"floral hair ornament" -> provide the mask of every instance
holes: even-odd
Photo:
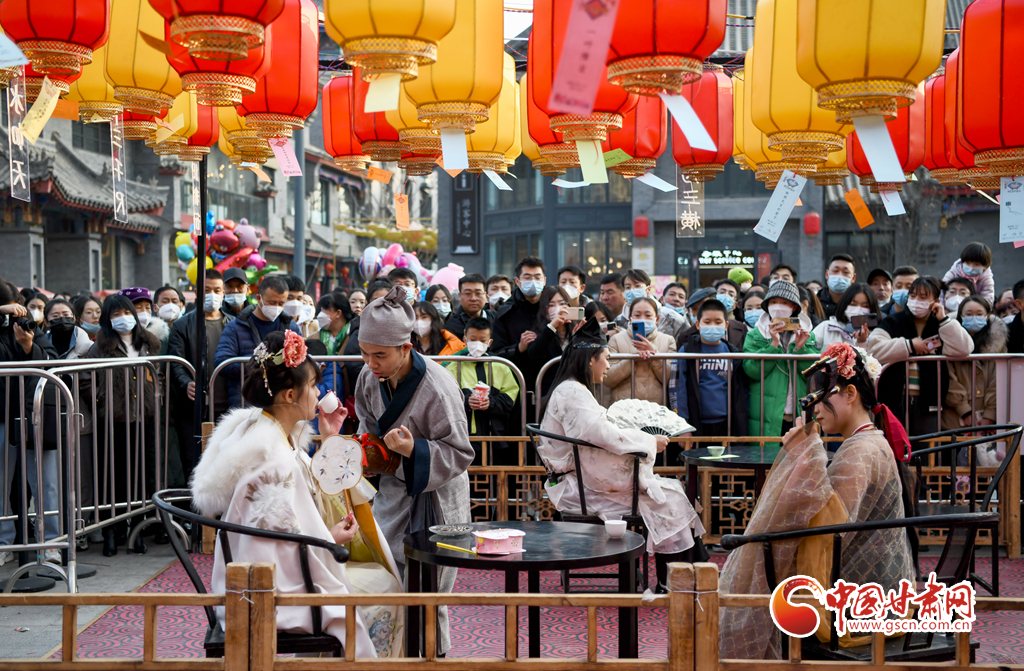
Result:
[[[856,375],[855,366],[859,355],[862,359],[864,370],[872,381],[877,380],[882,370],[881,364],[863,349],[856,348],[845,342],[837,342],[827,347],[823,354],[822,360],[835,357],[839,375],[844,378],[849,379]]]
[[[282,349],[272,354],[267,347],[265,341],[260,343],[253,351],[253,361],[263,371],[264,384],[268,394],[272,394],[269,385],[266,367],[268,361],[276,365],[284,364],[287,368],[295,368],[307,359],[307,347],[304,340],[296,333],[290,330],[285,332],[285,337]]]

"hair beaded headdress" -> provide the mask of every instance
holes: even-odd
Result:
[[[272,395],[269,385],[266,366],[268,361],[276,365],[284,364],[287,368],[294,368],[301,364],[307,358],[307,349],[304,339],[293,331],[286,331],[283,348],[275,353],[270,353],[265,341],[260,343],[253,351],[253,362],[262,370],[265,387],[268,393]]]

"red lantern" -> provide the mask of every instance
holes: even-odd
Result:
[[[906,179],[910,179],[913,172],[924,163],[926,126],[925,119],[926,96],[923,84],[918,86],[914,102],[908,106],[898,108],[896,117],[888,121],[886,125]],[[846,137],[847,160],[849,169],[860,177],[861,184],[869,186],[872,193],[883,191],[902,191],[903,183],[875,183],[872,172],[856,132],[856,130]]]
[[[6,35],[18,46],[31,61],[35,70],[42,75],[79,75],[82,66],[92,61],[92,51],[107,42],[110,4],[108,0],[4,0],[0,5],[0,22]]]
[[[732,156],[733,148],[734,115],[732,85],[729,77],[720,66],[708,65],[699,80],[683,87],[681,93],[689,102],[700,120],[714,141],[717,151],[695,149],[690,146],[677,124],[672,123],[672,140],[673,156],[676,162],[691,181],[704,182],[713,180],[717,173],[722,172]]]
[[[637,238],[645,238],[649,236],[650,228],[650,222],[648,217],[643,216],[639,216],[634,219],[633,230],[633,236]]]
[[[217,108],[204,105],[198,105],[198,130],[188,138],[188,143],[178,149],[178,160],[198,162],[211,151],[211,146],[218,143],[220,126],[218,118]]]
[[[944,185],[958,184],[957,169],[953,167],[948,158],[947,143],[945,131],[945,78],[942,72],[925,81],[925,151],[923,164],[929,171],[932,178]]]
[[[625,177],[638,177],[653,169],[659,156],[663,154],[667,145],[667,113],[661,98],[645,96],[640,98],[637,105],[623,116],[623,124],[621,129],[610,132],[607,140],[602,147],[605,152],[621,149],[633,158],[609,169]]]
[[[359,68],[353,68],[354,74],[354,128],[355,134],[362,146],[364,152],[370,155],[372,160],[382,162],[398,161],[402,155],[402,149],[398,133],[387,120],[384,112],[364,113],[366,96],[369,88],[369,83],[363,81],[362,73]]]
[[[520,114],[525,114],[530,136],[538,146],[539,152],[546,163],[539,168],[544,176],[557,176],[565,173],[566,169],[579,165],[578,153],[575,144],[571,142],[561,142],[559,138],[551,128],[550,123],[550,118],[537,104],[534,99],[533,92],[532,78],[528,73],[525,80],[527,84],[527,93],[524,97],[526,104],[526,109],[520,109]],[[532,41],[528,44],[528,65],[533,56],[533,46]]]
[[[406,152],[402,152],[398,161],[398,166],[406,171],[408,176],[426,176],[431,174],[437,165],[437,159],[441,157],[440,152],[429,154]]]
[[[562,0],[535,0],[533,13],[534,19],[532,31],[529,41],[532,54],[527,60],[528,75],[533,91],[533,98],[538,107],[550,116],[550,129],[562,134],[564,141],[588,140],[605,141],[609,130],[620,128],[622,124],[622,116],[636,105],[638,96],[606,81],[606,73],[602,73],[602,79],[591,114],[585,117],[577,115],[555,113],[547,107],[572,7],[575,3]]]
[[[179,46],[172,41],[170,24],[165,24],[165,38],[171,52],[166,59],[180,76],[183,90],[196,92],[198,104],[216,107],[235,106],[242,101],[243,95],[255,91],[257,80],[263,77],[271,63],[269,50],[272,30],[267,28],[265,42],[248,52],[248,56],[242,60],[224,61],[203,60],[192,56],[187,48]]]
[[[976,166],[973,151],[963,142],[959,129],[962,124],[962,111],[958,103],[960,83],[963,76],[959,69],[960,50],[959,48],[948,54],[945,72],[946,84],[944,92],[945,104],[945,123],[947,147],[950,163],[958,169],[958,181],[966,183],[973,188],[979,190],[1000,188],[1000,179],[991,175],[986,167]]]
[[[1012,74],[1024,59],[1024,0],[976,0],[965,9],[960,28],[960,86],[958,90],[958,105],[962,112],[958,132],[967,149],[974,153],[977,165],[988,167],[991,176],[1011,176],[1024,174],[1024,90],[1018,76]]]
[[[125,140],[147,140],[156,130],[157,126],[154,120],[155,115],[146,115],[128,112],[123,113],[123,135]]]
[[[272,36],[264,48],[272,52],[273,65],[257,83],[255,92],[244,97],[236,111],[245,118],[246,127],[254,129],[261,137],[275,137],[290,136],[292,130],[302,128],[307,117],[315,111],[318,100],[319,86],[318,78],[319,58],[318,11],[312,0],[286,0],[285,9],[269,30]]]
[[[35,102],[41,90],[45,76],[36,70],[30,64],[24,66],[26,100],[28,104]],[[70,88],[70,84],[77,80],[81,76],[81,72],[72,75],[58,76],[49,76],[51,82],[60,92],[60,97],[64,97],[68,92]]]
[[[817,236],[820,232],[821,219],[820,214],[813,212],[809,212],[804,217],[803,222],[805,235],[812,237]]]
[[[727,0],[621,0],[610,45],[607,73],[609,81],[631,92],[649,96],[661,93],[679,93],[683,85],[701,79],[703,62],[722,44],[726,25]]]
[[[355,135],[353,127],[353,113],[355,108],[353,80],[352,72],[342,72],[322,88],[322,119],[325,150],[334,157],[335,164],[345,170],[356,172],[365,172],[370,159],[368,155],[363,154],[359,141]]]
[[[264,41],[266,27],[280,15],[284,8],[285,0],[264,0],[258,3],[247,0],[149,0],[154,9],[162,16],[169,25],[171,38],[177,45],[188,48],[191,57],[206,60],[242,60],[247,58],[250,50],[259,47]]]

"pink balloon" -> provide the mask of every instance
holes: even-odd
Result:
[[[395,269],[395,265],[385,265],[381,268],[380,273],[383,274],[387,274],[391,272],[391,271]]]
[[[401,244],[397,243],[394,243],[387,248],[382,257],[381,262],[384,266],[390,265],[395,266],[397,260],[404,250]]]
[[[259,237],[255,228],[246,224],[239,224],[233,229],[238,238],[240,246],[245,247],[250,247],[257,250],[259,244]]]
[[[253,266],[258,271],[263,269],[267,265],[267,261],[257,252],[253,252],[249,257],[246,266]]]
[[[435,284],[441,284],[447,287],[450,291],[454,292],[458,290],[458,281],[464,274],[464,268],[453,263],[449,263],[446,267],[439,270],[433,277],[431,281]]]
[[[223,254],[228,254],[234,251],[239,245],[239,240],[236,234],[232,230],[222,229],[213,233],[210,237],[210,246],[215,250]]]

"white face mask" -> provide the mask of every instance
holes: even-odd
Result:
[[[260,308],[264,316],[270,321],[275,321],[281,314],[284,309],[282,306],[270,306],[263,304],[261,299],[260,304]]]
[[[179,307],[173,303],[167,303],[160,307],[157,315],[162,319],[169,322],[175,320],[179,317],[181,312]]]
[[[131,333],[135,327],[136,323],[135,317],[128,315],[120,315],[122,316],[114,317],[111,321],[111,326],[119,335],[127,335]]]
[[[783,319],[791,317],[793,312],[793,308],[787,305],[775,304],[768,306],[768,313],[772,319]]]
[[[743,293],[746,293],[750,288],[752,286],[750,282],[744,282],[740,284],[740,288]]]
[[[325,312],[321,312],[316,316],[318,325],[321,329],[327,329],[333,321],[333,318]]]
[[[151,313],[145,311],[137,314],[137,319],[139,324],[144,328],[146,327],[148,323],[151,316]]]
[[[210,313],[215,312],[220,309],[223,301],[223,296],[220,294],[211,294],[213,293],[204,295],[204,311]]]
[[[238,307],[242,306],[246,299],[246,294],[242,293],[234,293],[230,294],[225,294],[224,300],[230,305],[234,307]]]
[[[406,294],[407,301],[411,304],[415,303],[418,295],[417,289],[403,285],[403,289]]]
[[[504,292],[496,292],[488,297],[488,301],[492,306],[496,306],[500,303],[506,301],[510,298],[510,294]]]
[[[960,305],[963,300],[963,297],[959,295],[954,295],[947,298],[945,302],[945,306],[948,311],[955,313],[957,312]]]
[[[418,319],[413,326],[413,331],[419,336],[424,336],[430,333],[431,329],[431,321],[428,319]]]
[[[43,313],[38,310],[31,310],[30,314],[32,321],[38,323],[42,321],[43,317]]]
[[[570,300],[575,300],[579,295],[579,290],[574,286],[570,284],[562,286],[562,288],[568,296]]]
[[[543,280],[528,280],[524,281],[520,281],[520,287],[525,296],[532,297],[539,295],[543,290],[545,285]]]
[[[869,308],[860,307],[851,305],[846,307],[845,314],[848,320],[854,316],[860,316],[867,315],[871,312]]]
[[[916,318],[923,318],[930,312],[931,302],[912,298],[907,300],[907,308]]]
[[[297,318],[298,323],[303,324],[307,323],[313,318],[314,314],[314,307],[307,304],[303,304],[299,315]]]
[[[484,356],[488,348],[488,342],[471,341],[466,343],[468,351],[468,355],[474,357],[479,357]]]
[[[300,300],[288,300],[284,305],[284,313],[293,318],[298,317],[302,310],[303,304]]]
[[[445,302],[441,302],[433,303],[434,307],[438,311],[439,315],[443,318],[447,317],[452,311],[450,303]]]

